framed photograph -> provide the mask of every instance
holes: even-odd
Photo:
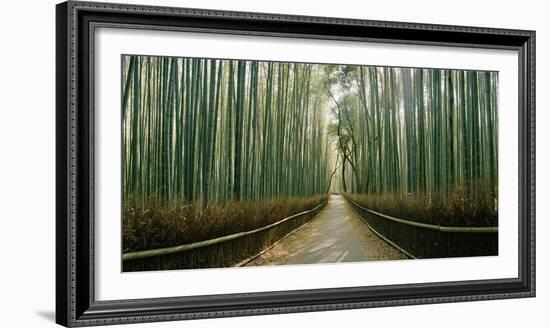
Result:
[[[70,1],[57,5],[56,56],[57,139],[56,322],[65,326],[82,326],[480,300],[535,296],[535,31],[360,20]]]

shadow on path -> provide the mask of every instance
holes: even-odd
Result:
[[[348,262],[353,262],[373,260],[405,259],[404,255],[372,233],[370,229],[357,217],[343,196],[337,195],[331,195],[326,206],[315,219],[248,264],[248,266],[267,265],[323,263]]]

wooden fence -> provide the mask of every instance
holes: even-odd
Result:
[[[460,227],[435,225],[416,222],[393,217],[365,208],[346,196],[356,214],[370,227],[373,232],[411,258],[431,258],[477,256],[498,255],[498,227]]]
[[[327,201],[310,210],[301,212],[269,225],[256,229],[208,240],[166,248],[126,253],[122,255],[123,267],[123,272],[182,269],[220,267],[225,267],[243,265],[283,238],[301,227],[312,219],[323,209]]]

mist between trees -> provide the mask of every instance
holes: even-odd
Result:
[[[125,202],[145,211],[146,203],[192,205],[197,207],[224,206],[230,202],[259,202],[287,198],[308,198],[333,192],[347,192],[357,196],[358,201],[378,209],[382,208],[394,214],[403,214],[403,209],[416,207],[447,206],[448,214],[460,208],[462,217],[472,216],[467,211],[494,218],[484,223],[496,221],[498,194],[497,94],[498,74],[494,72],[291,63],[140,56],[122,56],[122,98],[123,192]],[[412,220],[423,220],[423,217],[407,217]],[[416,215],[406,209],[405,215]]]

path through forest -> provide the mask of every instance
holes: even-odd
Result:
[[[289,236],[260,256],[247,264],[248,266],[267,265],[351,262],[374,260],[405,259],[404,255],[378,237],[357,217],[344,197],[340,195],[331,195],[326,206],[315,219],[296,232]]]

